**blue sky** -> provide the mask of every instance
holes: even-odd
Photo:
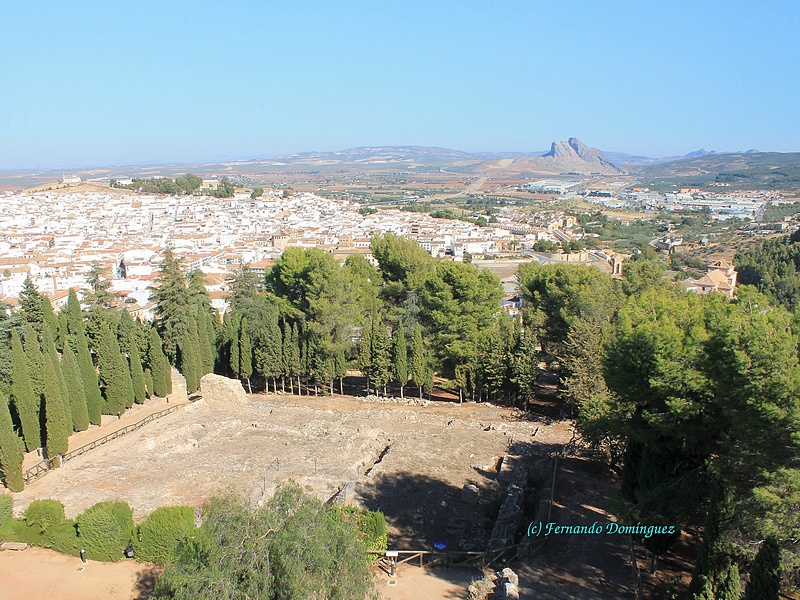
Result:
[[[601,149],[656,156],[683,154],[696,149],[800,151],[800,5],[795,1],[568,1],[421,1],[315,2],[303,0],[225,2],[144,0],[45,2],[7,1],[0,4],[0,168],[59,167],[140,163],[153,160],[183,162],[377,145],[429,145],[472,151],[531,151],[548,149],[550,142],[572,136]]]

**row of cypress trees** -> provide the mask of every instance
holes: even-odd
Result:
[[[67,452],[69,435],[74,431],[83,431],[91,424],[99,425],[103,414],[118,415],[150,395],[166,396],[171,390],[170,368],[157,331],[131,319],[126,310],[116,312],[96,305],[87,313],[82,312],[75,290],[70,292],[66,309],[56,316],[48,299],[37,292],[28,279],[20,298],[21,309],[17,326],[11,330],[11,381],[6,394],[0,395],[0,469],[10,490],[19,491],[23,488],[22,468],[23,452],[43,447],[50,458]]]

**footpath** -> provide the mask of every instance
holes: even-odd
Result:
[[[173,370],[173,390],[179,390],[170,394],[165,398],[154,397],[146,400],[143,404],[135,404],[119,417],[112,415],[102,415],[100,425],[90,425],[87,430],[74,433],[69,437],[68,446],[68,452],[89,444],[129,425],[133,425],[150,415],[174,406],[185,404],[189,402],[185,389],[185,380]],[[30,469],[43,460],[41,455],[36,451],[25,453],[23,464],[23,471]]]

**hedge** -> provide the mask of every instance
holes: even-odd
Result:
[[[38,527],[41,533],[45,534],[50,529],[63,523],[65,519],[65,513],[63,505],[60,501],[56,500],[47,499],[45,500],[34,500],[28,507],[25,512],[25,521],[29,527]]]
[[[132,510],[127,503],[116,501],[107,501],[96,504],[77,517],[77,527],[80,542],[88,557],[94,560],[112,562],[121,559],[123,555],[123,549],[135,539],[135,526],[132,519]]]
[[[49,530],[45,536],[44,546],[60,553],[75,556],[79,554],[79,550],[83,547],[81,541],[78,536],[76,522],[72,520],[68,520]]]
[[[0,528],[13,517],[12,507],[13,503],[11,495],[7,494],[0,494]]]
[[[194,526],[194,509],[189,506],[160,507],[152,513],[139,525],[137,540],[134,544],[137,560],[163,565],[175,561],[179,544],[193,534]]]

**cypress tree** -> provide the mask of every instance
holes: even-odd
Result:
[[[83,431],[87,429],[89,424],[89,419],[87,403],[81,374],[76,357],[68,343],[64,347],[64,352],[60,365],[63,377],[66,383],[67,388],[73,428],[76,431]]]
[[[400,387],[400,397],[404,398],[404,387],[408,380],[408,357],[405,336],[402,325],[398,325],[397,329],[394,336],[393,343],[394,377],[399,381]]]
[[[199,346],[197,337],[197,323],[194,315],[189,315],[189,327],[179,345],[179,368],[185,379],[188,393],[193,393],[198,389],[202,365]]]
[[[209,336],[207,314],[199,311],[196,319],[197,331],[197,339],[199,355],[199,376],[201,377],[206,374],[212,372],[213,368],[213,355],[211,351],[211,346]]]
[[[267,316],[263,323],[264,326],[257,346],[252,350],[255,361],[256,371],[266,379],[273,378],[273,390],[277,392],[275,378],[283,374],[283,361],[281,339],[281,332],[279,324],[277,311],[272,310]],[[269,391],[268,380],[267,383],[267,391]]]
[[[779,600],[781,571],[780,547],[777,540],[774,536],[769,536],[763,542],[750,569],[750,580],[746,588],[744,600]]]
[[[39,295],[42,306],[43,324],[50,328],[50,332],[56,332],[58,328],[58,318],[55,314],[51,303],[48,297],[43,294]]]
[[[86,401],[88,417],[91,424],[100,425],[101,421],[101,415],[104,404],[98,381],[98,375],[95,369],[88,346],[88,341],[83,331],[82,325],[79,321],[79,325],[76,330],[77,332],[72,339],[79,368]],[[68,313],[68,327],[71,327],[70,322]]]
[[[23,441],[14,431],[8,403],[4,395],[0,394],[0,469],[8,489],[13,492],[20,492],[24,489],[23,466],[24,455],[23,448]]]
[[[419,398],[422,398],[423,387],[427,378],[427,362],[421,328],[417,325],[414,329],[412,334],[411,351],[411,364],[410,373],[415,385],[419,387]]]
[[[40,411],[40,397],[34,392],[28,370],[28,363],[17,330],[12,330],[12,393],[14,406],[20,421],[25,445],[29,452],[41,446]]]
[[[188,289],[186,280],[180,267],[180,261],[173,256],[171,248],[167,247],[164,252],[164,259],[161,264],[151,296],[156,303],[157,324],[168,358],[172,364],[176,364],[178,357],[178,347],[188,332],[190,325],[189,320],[192,304],[192,292]]]
[[[44,402],[45,424],[45,438],[48,455],[50,458],[66,453],[68,449],[69,430],[56,372],[56,367],[48,355],[45,361],[45,383]]]
[[[250,338],[248,331],[247,321],[246,317],[243,317],[241,323],[239,331],[239,375],[247,381],[249,393],[253,393],[250,384],[250,378],[253,372],[252,361],[252,350]]]
[[[154,396],[153,385],[153,380],[151,370],[147,367],[144,371],[144,375],[146,395],[148,398]]]
[[[68,332],[67,317],[66,312],[63,310],[59,312],[58,319],[58,324],[56,332],[56,339],[57,349],[64,351],[63,350],[69,337]]]
[[[83,316],[77,294],[74,289],[70,289],[68,299],[66,312],[67,324],[67,329],[69,334],[77,336],[79,331],[85,334],[85,330],[83,324]]]
[[[53,364],[58,382],[60,392],[60,396],[64,405],[64,412],[68,431],[72,431],[73,427],[69,395],[67,385],[60,365],[60,361],[56,350],[49,324],[45,323],[43,327],[42,350],[46,352]]]
[[[236,377],[239,377],[240,373],[240,345],[239,341],[241,336],[241,322],[242,320],[238,315],[233,314],[229,322],[229,329],[228,334],[230,338],[229,353],[229,365],[231,370]]]
[[[377,390],[378,387],[383,387],[384,396],[386,393],[386,385],[392,376],[391,353],[391,342],[388,335],[386,327],[379,315],[376,314],[373,319],[373,327],[371,335],[371,346],[372,362],[371,377]]]
[[[368,395],[370,392],[370,377],[372,370],[373,359],[372,352],[372,336],[373,320],[371,317],[362,329],[361,339],[359,344],[358,365],[359,369],[366,378],[366,389]]]
[[[167,359],[162,350],[162,341],[155,328],[150,330],[148,348],[148,363],[152,374],[153,382],[153,393],[159,397],[165,397],[171,392],[171,376],[170,367]]]
[[[119,313],[119,319],[116,328],[116,338],[121,351],[124,354],[130,354],[130,349],[131,337],[134,327],[134,323],[130,315],[127,310],[123,308]]]
[[[100,346],[98,353],[98,363],[100,378],[105,397],[104,413],[114,415],[122,412],[133,404],[133,390],[127,362],[119,349],[115,336],[105,324],[99,330]]]
[[[129,332],[128,346],[129,348],[129,359],[131,379],[133,388],[134,397],[134,401],[139,404],[143,403],[146,397],[145,384],[145,379],[137,345],[134,336],[132,328]]]
[[[333,375],[339,379],[340,387],[340,394],[343,394],[343,379],[346,375],[347,369],[347,364],[344,346],[341,342],[336,345],[335,353],[333,359]]]
[[[44,393],[44,356],[38,338],[38,334],[30,323],[25,328],[24,346],[28,370],[32,387],[35,395],[40,396]]]
[[[291,334],[288,353],[288,369],[290,373],[290,382],[292,376],[297,376],[298,394],[300,394],[300,373],[301,369],[300,350],[300,339],[298,326],[296,323],[291,326]]]

